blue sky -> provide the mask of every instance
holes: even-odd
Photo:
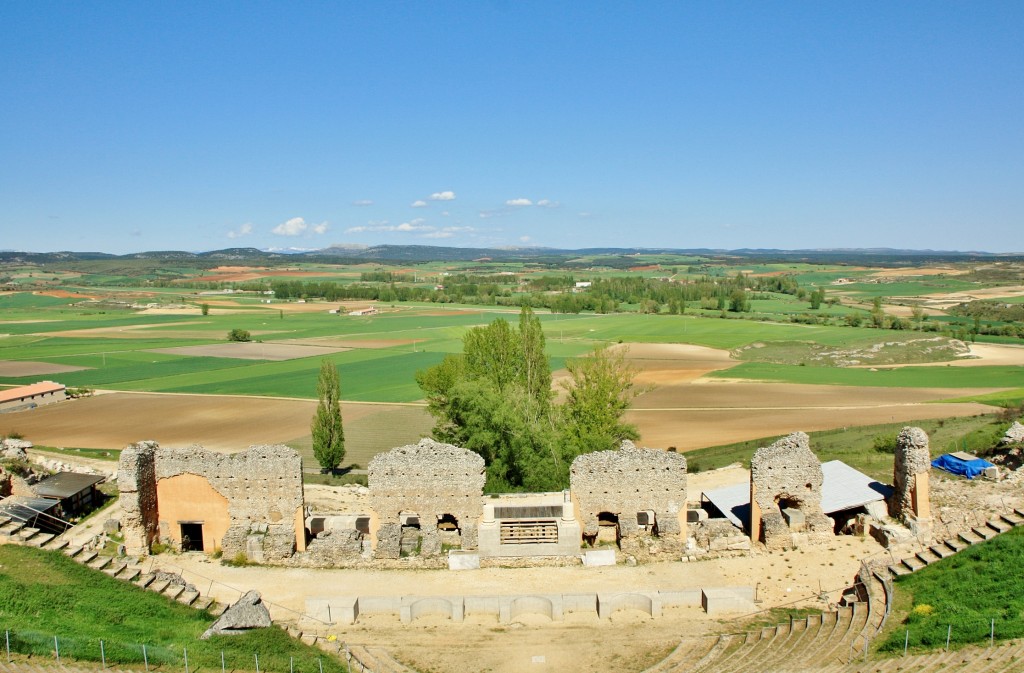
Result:
[[[0,248],[30,250],[207,250],[227,247],[320,248],[333,244],[436,244],[464,246],[799,248],[872,246],[1024,252],[1024,2],[598,2],[280,2],[10,2],[0,3]]]

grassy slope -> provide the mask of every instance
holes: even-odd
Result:
[[[13,651],[49,655],[53,650],[53,635],[59,636],[63,657],[100,661],[99,641],[103,639],[108,662],[142,664],[141,644],[146,644],[149,661],[177,668],[182,664],[183,650],[187,647],[190,669],[219,670],[222,650],[229,667],[251,670],[254,666],[253,652],[259,652],[261,669],[281,671],[288,670],[290,657],[295,657],[295,671],[306,673],[318,671],[318,658],[322,658],[325,671],[339,673],[344,669],[340,663],[288,637],[284,631],[273,627],[237,636],[221,636],[202,642],[197,638],[214,620],[208,613],[190,608],[78,564],[59,553],[9,545],[0,546],[0,628],[11,630]]]
[[[917,649],[937,649],[945,646],[948,627],[952,626],[951,642],[956,645],[988,641],[993,619],[996,638],[1004,639],[1024,637],[1024,622],[1019,618],[1024,610],[1024,580],[1019,572],[1024,560],[1024,530],[1015,529],[983,544],[975,546],[896,581],[896,598],[889,634],[880,647],[883,651],[901,652],[908,629],[910,647]]]

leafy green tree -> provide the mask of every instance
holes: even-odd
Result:
[[[318,404],[311,426],[314,455],[321,467],[322,471],[335,471],[345,457],[344,434],[340,403],[340,381],[336,366],[329,359],[324,359],[321,365],[317,386]]]
[[[479,452],[487,465],[486,489],[490,492],[521,490],[558,490],[568,485],[568,468],[574,456],[588,451],[614,448],[620,439],[637,437],[635,429],[620,422],[621,415],[635,394],[632,384],[633,373],[620,354],[601,351],[570,364],[570,379],[564,404],[553,404],[550,363],[544,352],[545,340],[540,321],[527,306],[521,311],[518,329],[500,319],[485,327],[475,328],[465,334],[462,355],[448,355],[440,364],[417,373],[416,378],[427,397],[428,409],[435,419],[434,438]]]
[[[201,315],[205,316],[209,315],[209,313],[210,307],[208,303],[205,303],[201,304]]]
[[[823,288],[817,288],[809,294],[810,307],[813,311],[819,309],[823,301],[824,301],[825,293]]]
[[[547,410],[552,395],[551,386],[551,372],[549,360],[545,354],[545,336],[539,319],[529,307],[523,306],[520,316],[519,334],[522,354],[522,382],[528,396],[536,402],[539,410]]]
[[[230,330],[227,337],[229,341],[240,342],[247,342],[251,341],[251,336],[250,331],[238,328]]]
[[[749,310],[749,301],[746,292],[742,289],[737,288],[732,291],[730,295],[730,306],[729,310],[733,312],[745,312]]]
[[[569,464],[575,456],[592,451],[613,449],[624,439],[636,440],[639,436],[635,426],[622,422],[622,416],[634,397],[641,392],[632,383],[637,371],[625,361],[626,349],[597,349],[586,357],[566,361],[570,379],[562,384],[568,393],[560,410],[564,439],[563,460]]]

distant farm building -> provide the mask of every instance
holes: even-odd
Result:
[[[352,311],[347,314],[350,316],[363,316],[376,315],[378,312],[375,307],[367,307],[369,308],[360,309]]]
[[[43,381],[36,383],[0,391],[0,412],[32,408],[36,406],[66,400],[66,385],[48,381]]]

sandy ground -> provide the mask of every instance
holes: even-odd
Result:
[[[839,590],[851,582],[862,558],[882,551],[873,541],[840,536],[831,545],[782,553],[693,563],[667,562],[634,567],[492,568],[456,573],[444,570],[396,570],[386,571],[323,569],[230,568],[196,554],[162,557],[155,564],[166,569],[183,568],[186,579],[224,601],[232,601],[250,587],[260,590],[275,619],[293,621],[304,610],[306,599],[358,595],[370,596],[489,595],[540,594],[740,586],[755,586],[763,608],[792,603],[825,608],[818,593],[833,590],[828,599],[836,602]],[[739,622],[710,620],[698,609],[677,607],[656,620],[635,611],[617,612],[610,621],[570,614],[562,624],[538,617],[525,617],[514,625],[499,625],[494,618],[474,617],[459,625],[434,617],[402,626],[396,617],[379,616],[360,618],[358,625],[325,627],[304,619],[303,628],[335,634],[340,641],[386,648],[395,657],[419,669],[447,673],[477,670],[498,673],[522,671],[583,671],[609,670],[638,671],[665,655],[684,636],[739,629]]]
[[[26,361],[0,361],[0,377],[18,377],[27,376],[48,375],[82,370],[88,368],[82,367],[56,364],[44,362]]]
[[[319,345],[286,344],[267,342],[248,342],[246,343],[226,343],[155,349],[151,349],[150,352],[196,357],[214,357],[238,359],[280,361],[309,357],[323,356],[333,353],[346,351],[351,349],[327,344]]]

